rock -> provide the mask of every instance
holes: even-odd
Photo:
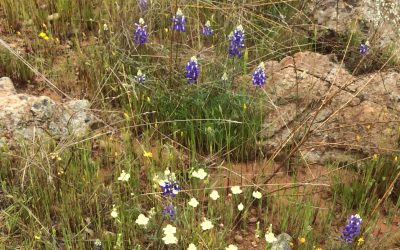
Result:
[[[292,237],[289,235],[285,233],[281,233],[276,237],[277,239],[277,241],[273,242],[271,248],[271,250],[291,250],[290,244],[292,241]]]
[[[274,105],[268,105],[268,113],[265,120],[263,136],[265,140],[265,150],[267,154],[272,155],[283,145],[294,145],[292,132],[297,131],[295,137],[298,143],[306,131],[310,129],[309,135],[300,148],[303,159],[310,163],[324,163],[332,160],[337,161],[350,162],[356,159],[357,155],[362,155],[376,153],[388,153],[398,150],[400,117],[400,88],[398,84],[400,80],[400,74],[396,72],[382,72],[378,74],[371,74],[354,77],[339,64],[330,61],[329,56],[311,52],[301,52],[283,59],[278,63],[267,62],[266,65],[273,65],[273,67],[267,67],[270,77],[265,87]],[[295,130],[301,125],[301,130]]]
[[[94,120],[94,115],[89,111],[90,103],[86,100],[73,100],[62,103],[59,103],[46,96],[35,96],[27,94],[17,94],[12,81],[6,77],[2,77],[0,81],[0,144],[8,144],[20,139],[25,139],[30,140],[38,136],[54,138],[56,139],[65,138],[69,136],[78,137],[82,136],[89,131],[90,127]]]

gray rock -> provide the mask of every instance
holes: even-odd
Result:
[[[290,242],[292,242],[292,237],[289,235],[285,233],[281,233],[276,237],[277,239],[278,240],[273,243],[272,242],[271,250],[289,250],[293,249],[290,247]]]
[[[82,136],[88,132],[95,117],[89,109],[91,104],[86,100],[73,100],[62,103],[59,103],[46,96],[35,96],[27,94],[17,94],[12,82],[9,78],[4,77],[0,79],[0,138],[2,138],[0,144],[9,144],[21,139],[25,139],[30,140],[35,137],[48,137],[58,139],[69,137],[78,137]]]

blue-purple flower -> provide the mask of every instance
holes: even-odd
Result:
[[[346,226],[345,227],[342,231],[342,235],[339,238],[347,243],[351,243],[353,242],[355,237],[360,233],[360,229],[362,222],[362,221],[361,217],[357,214],[355,215],[351,215],[347,222]]]
[[[242,53],[241,50],[245,47],[244,42],[244,30],[242,26],[243,25],[240,25],[236,27],[236,28],[229,36],[230,44],[228,52],[229,56],[236,56],[241,57]]]
[[[207,21],[204,26],[202,32],[204,36],[212,36],[214,33],[214,31],[212,30],[210,21]]]
[[[138,0],[139,7],[141,11],[143,11],[147,10],[148,4],[148,0]]]
[[[140,69],[139,69],[136,76],[135,75],[135,79],[138,84],[142,84],[144,83],[146,79],[145,74],[144,75]]]
[[[361,43],[359,47],[359,53],[362,55],[366,55],[368,53],[369,49],[368,44]]]
[[[182,12],[180,8],[178,8],[178,9],[175,16],[173,18],[173,29],[177,31],[184,32],[185,32],[185,17]]]
[[[191,84],[196,83],[200,72],[199,66],[198,64],[197,59],[194,55],[189,61],[186,66],[186,73],[185,77],[187,78],[189,84]]]
[[[266,81],[267,77],[265,71],[265,67],[263,62],[259,64],[259,65],[254,72],[252,76],[252,82],[254,86],[260,87],[264,85]]]
[[[181,188],[178,184],[176,180],[172,180],[168,181],[169,180],[163,180],[165,181],[161,181],[160,185],[162,192],[162,196],[166,197],[168,196],[175,197],[178,193]]]
[[[135,23],[136,29],[134,33],[134,41],[136,44],[143,45],[147,42],[148,36],[147,29],[146,31],[147,26],[142,18],[139,19],[139,24]]]
[[[173,220],[175,218],[176,214],[176,210],[175,208],[172,204],[168,203],[165,208],[164,208],[162,213],[164,217],[168,217]]]

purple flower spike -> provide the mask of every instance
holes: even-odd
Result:
[[[187,78],[189,84],[191,84],[196,83],[200,72],[199,66],[197,60],[197,59],[194,55],[187,64],[186,67],[186,73],[185,77]]]
[[[260,63],[260,64],[256,69],[252,76],[252,81],[254,86],[258,87],[262,87],[265,83],[267,78],[265,71],[265,68],[264,63]]]
[[[142,18],[139,19],[139,24],[136,24],[135,22],[136,29],[134,33],[134,41],[136,44],[143,45],[147,42],[148,36],[148,34],[146,30],[147,26]]]
[[[204,36],[212,36],[214,33],[214,31],[212,30],[210,21],[207,21],[204,26],[202,32]]]
[[[360,229],[362,222],[362,221],[361,217],[357,214],[355,215],[351,215],[347,222],[346,226],[345,227],[342,231],[342,235],[339,238],[347,243],[351,243],[353,242],[355,237],[360,233]]]
[[[180,8],[179,7],[176,13],[176,16],[173,17],[173,29],[177,31],[184,32],[185,32],[185,17],[182,12]]]
[[[241,50],[245,47],[244,42],[244,31],[242,25],[240,25],[236,27],[236,28],[229,36],[230,44],[228,52],[229,56],[234,56],[241,57],[242,53]]]

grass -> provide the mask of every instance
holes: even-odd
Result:
[[[264,154],[262,132],[269,124],[264,122],[270,104],[264,93],[250,86],[251,74],[260,62],[281,59],[296,52],[309,50],[336,54],[354,74],[366,73],[384,66],[395,68],[399,65],[392,59],[393,51],[374,52],[362,58],[357,53],[358,44],[365,39],[360,31],[335,35],[335,44],[324,40],[327,34],[304,30],[302,26],[313,25],[303,1],[263,1],[233,4],[229,1],[154,1],[146,12],[142,12],[135,1],[87,0],[76,1],[58,0],[26,3],[22,0],[5,0],[0,3],[7,42],[21,49],[17,42],[23,43],[25,50],[18,50],[31,66],[27,66],[6,49],[0,53],[0,72],[19,83],[33,85],[36,89],[47,88],[46,81],[39,81],[32,68],[46,75],[60,90],[72,96],[89,98],[101,121],[87,138],[28,142],[12,149],[0,148],[0,246],[6,249],[96,249],[100,241],[103,249],[186,249],[191,242],[201,249],[225,249],[230,243],[244,249],[254,242],[258,249],[269,249],[271,245],[265,242],[264,236],[271,223],[275,235],[285,232],[292,236],[292,249],[376,249],[388,237],[374,238],[383,221],[389,224],[398,218],[400,199],[395,185],[400,171],[397,154],[372,157],[343,166],[334,163],[323,166],[324,172],[314,177],[312,168],[304,172],[295,154],[280,165],[290,164],[289,175],[281,171],[269,182],[263,182],[278,168]],[[234,59],[227,56],[228,34],[239,24],[244,25],[246,41],[243,57]],[[345,244],[338,239],[349,215],[358,213],[363,217],[362,231],[353,244]],[[165,177],[165,169],[174,173],[181,189],[176,197],[163,197],[158,180]],[[144,46],[134,45],[132,37],[134,24],[141,17],[145,18],[151,41]],[[193,56],[197,57],[201,71],[197,84],[188,85],[184,75],[185,64]],[[186,33],[180,34],[171,30],[171,17],[179,6],[187,17]],[[175,226],[178,243],[171,246],[164,243],[163,229],[168,224]],[[201,27],[209,19],[216,34],[210,38],[201,37]],[[163,216],[165,207],[172,204],[177,210],[174,218]],[[139,69],[146,74],[146,84],[136,84],[135,77]],[[146,227],[135,223],[141,213],[150,219]],[[213,229],[203,231],[201,224],[205,218],[213,223]],[[202,180],[192,176],[202,168],[208,176]],[[400,243],[394,236],[386,242],[388,249]],[[243,194],[232,194],[231,186],[241,185]],[[293,140],[282,150],[290,152],[297,147]],[[218,191],[220,198],[213,201],[209,196],[213,190]],[[195,208],[187,204],[192,197],[200,202]],[[253,198],[252,193],[257,190],[263,194],[261,199]],[[48,40],[38,37],[39,32],[47,33]],[[123,172],[130,174],[126,181],[121,180]],[[356,241],[361,237],[366,241],[362,245]],[[242,211],[237,210],[240,203],[245,207]],[[240,233],[242,241],[234,239]],[[221,80],[225,72],[228,79]],[[60,99],[68,97],[59,93]]]

